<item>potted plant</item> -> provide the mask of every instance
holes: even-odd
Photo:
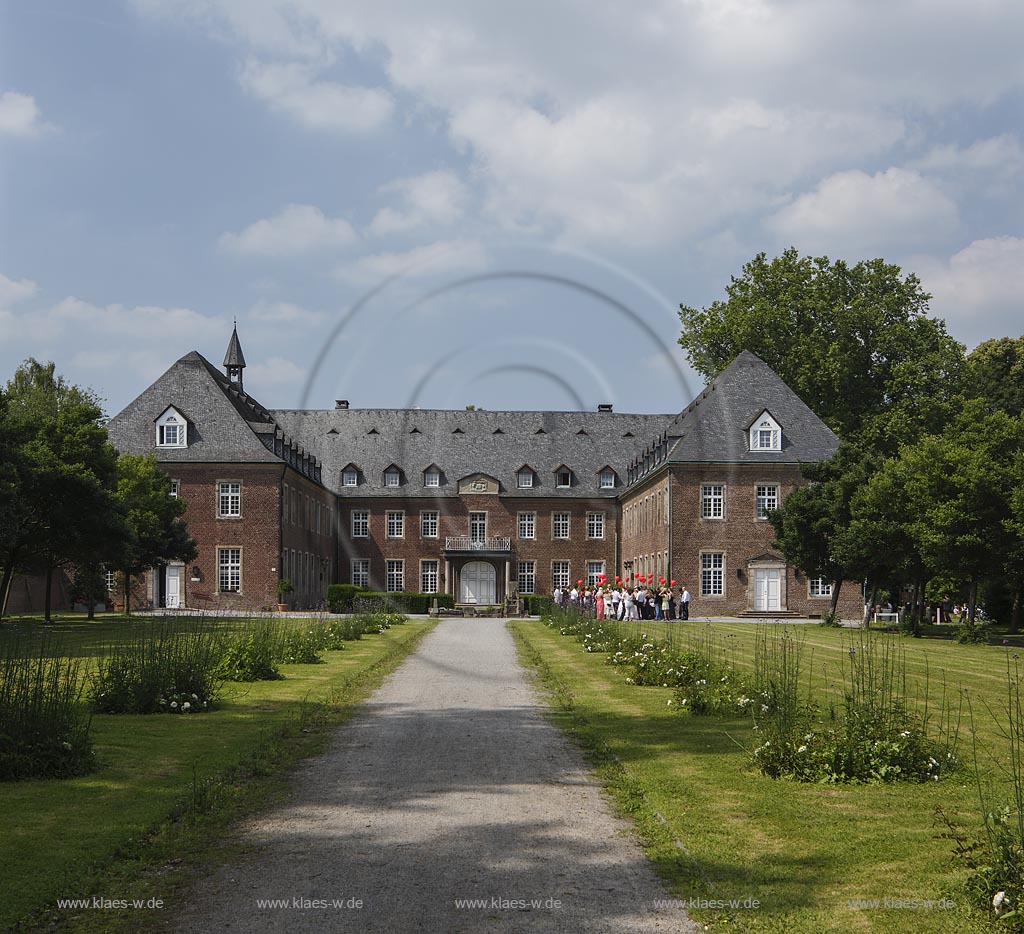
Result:
[[[289,579],[281,579],[277,586],[277,591],[278,599],[277,608],[279,612],[284,612],[288,610],[288,605],[286,601],[287,597],[294,589]]]

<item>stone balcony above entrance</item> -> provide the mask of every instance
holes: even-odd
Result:
[[[479,555],[484,554],[506,556],[510,556],[512,549],[512,541],[510,537],[494,537],[483,539],[477,539],[471,536],[448,536],[445,540],[445,554],[450,556],[455,555]]]

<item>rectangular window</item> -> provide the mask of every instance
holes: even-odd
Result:
[[[570,470],[558,470],[556,477],[556,485],[561,488],[567,488],[571,486],[572,476]]]
[[[523,469],[517,472],[517,486],[520,488],[533,488],[533,471],[528,469]]]
[[[171,479],[170,484],[169,496],[173,498],[178,498],[180,494],[180,480],[176,479]]]
[[[351,584],[358,586],[367,587],[369,584],[369,559],[353,559],[352,563]]]
[[[831,597],[833,582],[820,576],[809,579],[809,597]]]
[[[611,489],[615,487],[615,472],[609,469],[601,471],[600,478],[600,489]]]
[[[521,539],[536,539],[536,512],[518,513],[518,537]]]
[[[724,519],[724,484],[706,484],[701,486],[701,517],[705,519]]]
[[[353,538],[365,538],[369,536],[369,510],[353,510],[351,514],[351,534]]]
[[[158,445],[163,446],[174,447],[183,446],[182,442],[184,435],[184,427],[177,425],[167,424],[158,426]]]
[[[237,482],[220,482],[218,486],[218,517],[236,517],[241,515],[240,502],[240,492],[241,484]]]
[[[604,513],[587,513],[587,539],[604,539]]]
[[[439,562],[436,560],[423,560],[421,563],[421,573],[420,592],[425,593],[438,593],[438,572]]]
[[[105,585],[107,592],[114,592],[117,582],[117,576],[115,571],[107,570],[104,573]]]
[[[396,469],[388,469],[384,475],[385,487],[398,487],[400,484],[400,472]]]
[[[570,514],[567,512],[552,513],[552,537],[555,539],[569,539],[570,535]]]
[[[552,561],[552,587],[566,588],[569,584],[570,578],[570,562],[566,560]]]
[[[518,561],[518,589],[521,594],[531,594],[535,593],[536,580],[535,565],[535,561]]]
[[[701,556],[701,596],[721,596],[724,592],[724,552],[703,552]]]
[[[389,538],[400,538],[404,537],[404,511],[386,511],[386,536]]]
[[[436,511],[425,511],[421,513],[421,537],[426,538],[438,538],[439,513]]]
[[[425,487],[440,487],[440,473],[435,469],[430,469],[425,472]]]
[[[241,548],[219,548],[217,552],[218,562],[218,591],[223,592],[240,592],[241,563]]]
[[[487,514],[484,512],[471,512],[469,516],[470,528],[470,537],[471,543],[482,543],[486,541],[487,533]]]
[[[779,489],[777,485],[756,485],[756,519],[766,519],[768,512],[778,508],[779,493]]]
[[[587,585],[592,588],[596,587],[598,579],[604,572],[606,564],[602,561],[587,561]]]
[[[350,487],[348,486],[355,487],[358,483],[358,472],[352,468],[346,468],[343,472],[343,486]]]
[[[402,592],[404,589],[404,560],[398,560],[388,559],[386,562],[386,592]]]

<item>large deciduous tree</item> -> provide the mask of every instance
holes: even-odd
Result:
[[[989,405],[1014,416],[1024,415],[1024,337],[1014,338],[1005,337],[986,341],[978,345],[968,356],[966,362],[966,391],[970,397],[986,400]]]
[[[824,258],[802,257],[792,248],[771,261],[762,253],[755,257],[727,287],[727,299],[701,309],[681,305],[682,334],[679,340],[694,367],[709,380],[745,348],[759,355],[840,437],[882,452],[893,453],[901,443],[912,442],[924,433],[940,430],[955,406],[962,385],[963,347],[947,334],[943,321],[927,316],[929,297],[916,277],[880,259],[849,264]]]

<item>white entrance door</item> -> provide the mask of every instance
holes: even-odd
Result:
[[[460,603],[490,605],[496,603],[496,573],[493,565],[483,561],[475,561],[466,564],[462,569],[460,576]]]
[[[180,595],[181,568],[178,566],[166,566],[166,608],[179,608],[181,604]]]
[[[781,572],[776,569],[755,569],[754,573],[755,577],[755,598],[754,609],[760,611],[781,611]]]

